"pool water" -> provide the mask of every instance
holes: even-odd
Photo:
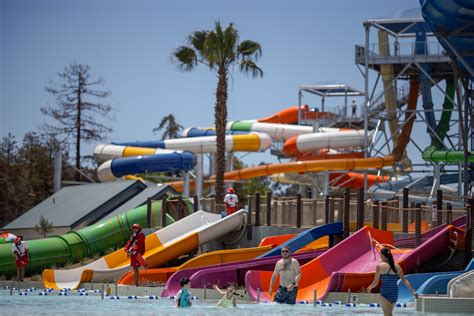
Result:
[[[49,292],[45,296],[43,290],[33,290],[22,295],[17,291],[13,291],[13,295],[10,295],[10,290],[0,290],[0,310],[3,315],[50,315],[54,314],[83,315],[135,315],[139,314],[150,315],[170,315],[174,314],[199,315],[222,315],[224,310],[216,306],[216,301],[209,301],[193,300],[191,308],[179,309],[174,306],[174,301],[170,299],[151,297],[147,296],[141,297],[122,297],[118,299],[114,296],[101,298],[100,294],[93,291],[69,291],[66,296],[58,291]],[[237,302],[237,308],[225,309],[225,315],[278,315],[290,313],[294,315],[382,315],[381,309],[367,305],[358,305],[354,307],[348,307],[342,304],[333,304],[325,306],[316,306],[305,304],[300,304],[292,306],[269,303],[254,304]],[[395,308],[395,315],[412,315],[416,312],[410,308]]]

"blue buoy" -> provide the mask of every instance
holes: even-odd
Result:
[[[376,303],[370,303],[369,306],[372,307],[380,307],[380,304]]]
[[[192,296],[192,300],[199,300],[199,298],[195,296]]]
[[[170,301],[171,300],[174,300],[176,298],[173,296],[169,296]]]
[[[25,296],[28,294],[25,292],[19,292],[19,295],[21,296]]]
[[[345,306],[348,307],[354,307],[357,305],[354,303],[346,303]]]
[[[340,305],[343,303],[340,301],[335,301],[334,304],[336,305]]]

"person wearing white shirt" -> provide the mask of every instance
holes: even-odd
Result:
[[[15,263],[17,272],[17,277],[18,281],[23,281],[26,266],[28,265],[29,259],[29,247],[27,242],[26,241],[22,241],[22,237],[17,237],[12,245],[12,253],[15,259]]]

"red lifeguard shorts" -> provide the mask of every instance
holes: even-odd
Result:
[[[23,255],[25,256],[21,256],[19,259],[15,259],[15,263],[16,267],[26,267],[28,264],[29,260],[27,255]]]

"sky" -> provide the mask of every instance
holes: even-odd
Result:
[[[257,64],[264,70],[264,78],[254,79],[233,71],[229,87],[228,111],[230,120],[255,119],[268,116],[284,108],[298,104],[298,87],[305,84],[345,83],[363,91],[364,81],[354,62],[354,45],[365,43],[363,20],[394,16],[405,10],[419,7],[419,0],[326,0],[279,0],[273,1],[249,0],[205,1],[95,0],[0,0],[0,137],[12,133],[20,141],[26,132],[34,130],[47,119],[40,112],[40,108],[53,103],[55,99],[43,89],[52,81],[58,82],[57,74],[72,62],[90,65],[92,78],[104,78],[103,88],[111,92],[107,102],[115,108],[110,124],[114,130],[108,137],[109,141],[149,140],[159,138],[160,134],[154,135],[152,131],[163,117],[171,113],[184,127],[213,126],[213,108],[215,100],[216,75],[200,65],[194,72],[181,72],[170,58],[173,50],[186,43],[187,36],[193,31],[213,28],[216,19],[224,25],[232,22],[239,32],[241,40],[249,39],[259,42],[263,48],[263,53]],[[267,153],[246,155],[246,162],[252,164],[276,161]],[[320,99],[307,95],[303,101],[313,107],[319,106]],[[93,143],[85,149],[92,151]]]

